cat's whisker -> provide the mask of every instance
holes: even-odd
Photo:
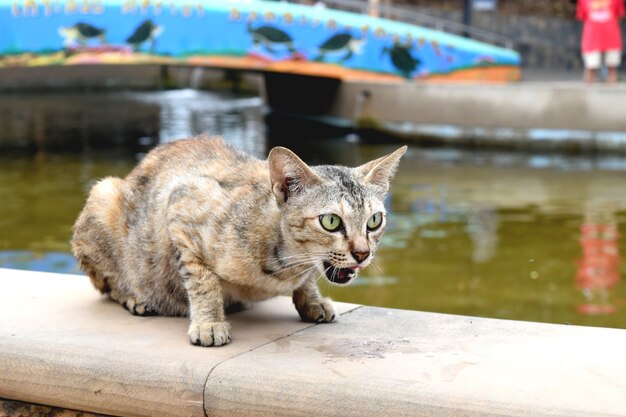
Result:
[[[335,282],[334,281],[337,274],[338,269],[337,268],[333,268],[331,276],[331,281]]]
[[[288,259],[293,258],[304,257],[312,255],[317,255],[322,256],[326,254],[325,252],[319,252],[315,253],[307,252],[309,253],[293,254],[295,255],[286,256],[282,256],[279,258],[273,258],[276,259]]]
[[[300,272],[290,278],[295,278],[307,272],[316,267],[320,262],[319,258],[311,256],[307,257],[297,261],[292,262],[291,264],[282,265],[282,268],[275,272],[275,274],[280,274],[292,269],[312,264],[313,265]]]
[[[278,271],[286,271],[286,270],[295,268],[300,266],[309,264],[313,263],[316,264],[320,262],[319,258],[313,257],[309,257],[311,258],[304,258],[300,260],[294,261],[290,263],[283,263],[279,266],[282,268]]]
[[[316,256],[309,256],[311,257],[306,257],[299,259],[292,260],[288,262],[278,260],[273,262],[275,262],[284,267],[290,267],[294,265],[298,265],[304,263],[316,262],[320,262],[323,258]]]
[[[321,252],[317,253],[306,253],[287,256],[273,257],[271,257],[265,258],[269,261],[276,261],[285,263],[285,261],[293,261],[318,257],[320,258],[324,257],[325,253],[324,252]]]
[[[317,267],[317,264],[314,264],[314,265],[308,268],[294,276],[291,278],[296,278],[304,274]]]
[[[287,263],[282,263],[282,266],[289,268],[300,265],[313,262],[320,262],[320,259],[316,257],[313,257],[309,258],[303,258],[303,259]]]
[[[329,268],[324,269],[324,271],[317,277],[316,282],[318,281],[325,276],[328,271],[328,270],[332,268],[332,266],[327,267]]]
[[[384,270],[380,264],[378,263],[372,262],[370,265],[376,272],[380,274],[384,274]]]

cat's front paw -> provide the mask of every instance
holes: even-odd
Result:
[[[321,322],[331,322],[336,321],[337,315],[331,300],[327,298],[324,298],[317,301],[306,304],[302,306],[296,306],[299,313],[303,321],[314,322],[318,323]]]
[[[226,322],[191,322],[188,333],[192,344],[208,347],[209,346],[221,346],[230,342],[230,325]]]

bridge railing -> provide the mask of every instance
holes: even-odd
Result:
[[[451,20],[440,18],[419,12],[409,7],[401,6],[394,6],[387,4],[379,4],[374,6],[365,1],[359,0],[323,0],[324,5],[329,8],[357,13],[368,14],[375,10],[379,17],[402,22],[426,27],[432,29],[470,38],[475,40],[509,49],[514,49],[514,41],[510,38],[496,32],[468,25]],[[296,3],[305,2],[296,0]]]

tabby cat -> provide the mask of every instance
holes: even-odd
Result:
[[[360,270],[370,264],[385,226],[385,209],[383,203],[391,178],[406,147],[356,168],[337,166],[308,166],[289,150],[282,147],[273,148],[265,162],[235,150],[220,139],[201,136],[158,146],[149,153],[125,179],[108,177],[95,184],[73,228],[72,248],[76,257],[96,288],[136,315],[190,315],[189,337],[194,345],[219,346],[230,342],[229,324],[225,319],[225,309],[287,293],[291,294],[297,311],[304,321],[332,323],[337,317],[330,299],[321,296],[315,281],[323,275],[332,283],[343,285],[352,281]]]

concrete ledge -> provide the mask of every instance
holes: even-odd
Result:
[[[359,416],[364,415],[496,415],[533,416],[549,415],[580,416],[626,415],[626,353],[626,330],[551,325],[394,310],[339,304],[342,316],[337,324],[313,325],[300,322],[288,298],[279,298],[259,305],[252,310],[231,316],[233,342],[225,347],[204,349],[187,343],[185,318],[133,317],[116,304],[99,297],[85,277],[6,270],[0,271],[0,398],[97,413],[119,415],[251,415]]]
[[[626,151],[626,146],[626,85],[622,83],[614,85],[586,85],[581,82],[525,82],[505,84],[492,84],[476,83],[454,84],[410,83],[403,84],[352,82],[343,82],[338,91],[335,101],[327,113],[328,117],[350,120],[359,127],[371,128],[404,138],[417,140],[424,139],[464,145],[477,144],[534,148],[586,149]]]
[[[216,366],[232,358],[310,326],[300,321],[288,298],[277,299],[270,303],[261,303],[255,310],[234,315],[231,323],[233,342],[225,347],[210,349],[195,348],[187,341],[187,318],[132,316],[117,304],[101,297],[91,286],[87,277],[8,270],[0,270],[0,390],[0,398],[4,398],[106,414],[129,415],[155,415],[204,416],[203,392],[207,377]],[[345,304],[339,310],[345,312],[357,306]]]

